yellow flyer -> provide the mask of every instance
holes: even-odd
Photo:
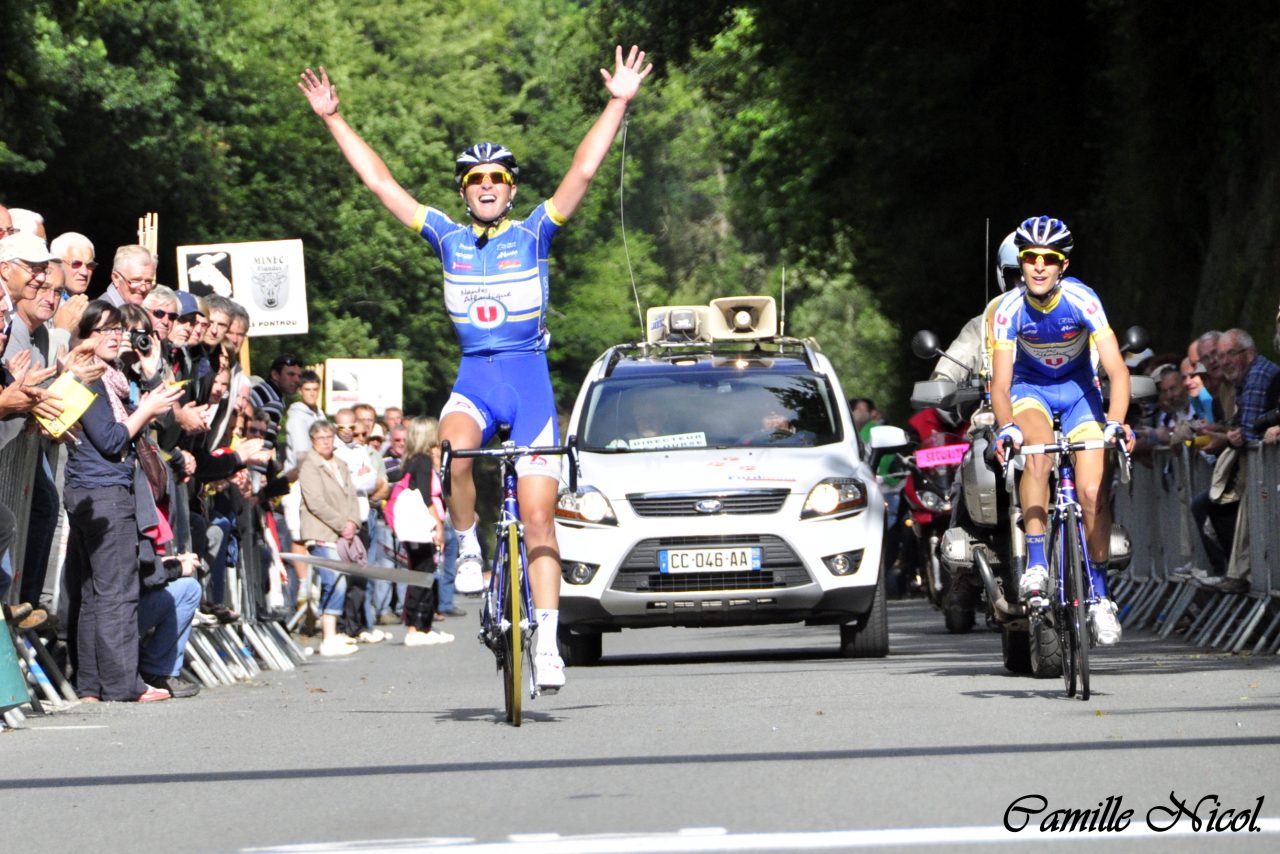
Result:
[[[83,414],[91,404],[97,395],[82,384],[69,371],[65,371],[49,386],[47,390],[61,398],[63,410],[59,418],[52,420],[37,416],[39,423],[55,438],[61,437]]]

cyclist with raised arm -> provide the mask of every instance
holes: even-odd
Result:
[[[441,439],[459,450],[485,445],[501,423],[511,425],[511,439],[521,446],[545,446],[559,443],[558,423],[546,356],[549,338],[546,322],[549,295],[548,264],[551,239],[578,208],[620,128],[627,106],[652,68],[636,45],[625,57],[619,45],[613,73],[600,69],[611,99],[578,146],[571,165],[552,197],[539,204],[525,221],[509,219],[520,173],[514,155],[501,145],[484,142],[468,147],[455,161],[455,183],[467,211],[467,221],[458,224],[442,211],[419,203],[394,178],[383,161],[339,113],[339,97],[323,66],[318,77],[309,67],[300,76],[299,87],[324,122],[358,176],[397,219],[425,239],[443,263],[445,305],[460,340],[463,357],[452,393],[441,415]],[[535,679],[540,688],[554,690],[565,684],[564,667],[557,645],[560,563],[554,528],[554,509],[558,491],[559,457],[526,455],[518,464],[518,494],[530,562],[530,577],[537,616]],[[475,490],[470,459],[454,459],[449,510],[459,538],[456,590],[466,593],[481,590],[481,549],[476,531]]]
[[[1129,375],[1116,338],[1095,292],[1077,278],[1065,276],[1074,240],[1064,221],[1041,215],[1026,219],[1015,232],[1023,285],[1004,294],[994,313],[992,405],[998,425],[997,454],[1003,463],[1005,439],[1018,449],[1024,443],[1052,443],[1055,416],[1069,441],[1122,440],[1132,450],[1133,434],[1123,422],[1130,401]],[[1106,454],[1101,449],[1076,452],[1074,458],[1076,481],[1086,535],[1089,584],[1096,600],[1088,613],[1097,644],[1107,646],[1117,643],[1122,632],[1108,593],[1105,566],[1109,558],[1110,514],[1101,496]],[[1045,539],[1052,458],[1042,455],[1027,456],[1020,487],[1027,548],[1027,566],[1018,586],[1021,599],[1034,607],[1043,604],[1050,591]],[[1106,413],[1093,361],[1093,350],[1111,382],[1110,404]]]

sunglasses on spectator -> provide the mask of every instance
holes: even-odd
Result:
[[[98,327],[91,330],[94,332],[100,333],[105,336],[110,335],[123,335],[123,325],[112,325],[114,326]]]
[[[11,262],[16,264],[26,270],[28,274],[34,278],[46,275],[48,271],[48,263],[40,263],[31,265],[19,259],[15,259]]]
[[[179,317],[178,312],[167,311],[160,309],[151,309],[151,313],[155,318],[163,320],[163,319],[167,318],[171,321],[177,321]]]
[[[1234,357],[1241,355],[1247,352],[1248,348],[1241,347],[1237,347],[1232,349],[1218,351],[1218,356],[1228,355]]]
[[[0,227],[0,237],[8,236],[17,233],[17,229],[11,225],[7,227]]]
[[[508,172],[502,171],[493,171],[487,172],[477,171],[473,171],[464,176],[462,183],[468,187],[475,186],[484,183],[487,178],[488,183],[495,184],[501,183],[510,185],[515,183],[512,177]]]
[[[84,261],[76,259],[65,263],[73,270],[77,270],[85,266],[90,272],[95,271],[99,264],[95,261]]]
[[[1066,256],[1055,251],[1039,249],[1030,249],[1022,251],[1019,255],[1020,261],[1024,263],[1035,263],[1037,258],[1042,258],[1046,265],[1055,265],[1059,266],[1063,265],[1066,260]]]
[[[353,425],[335,425],[335,430],[340,431],[351,431],[355,429]]]

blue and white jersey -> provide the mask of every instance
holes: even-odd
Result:
[[[443,263],[445,306],[455,327],[464,357],[545,352],[551,339],[545,323],[549,294],[548,262],[551,240],[566,220],[547,199],[524,221],[505,220],[493,229],[457,223],[438,209],[420,205],[413,227],[429,243]]]
[[[1029,295],[1024,286],[1004,294],[996,306],[992,318],[993,348],[1014,351],[1013,381],[1037,384],[1052,383],[1085,374],[1095,374],[1090,345],[1096,339],[1113,334],[1100,301],[1094,291],[1078,279],[1067,277],[1048,302],[1042,305]]]

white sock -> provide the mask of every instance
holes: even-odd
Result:
[[[475,522],[469,529],[463,530],[460,529],[456,531],[459,539],[459,555],[479,555],[481,552],[477,536],[477,524]]]
[[[558,609],[535,609],[538,628],[536,635],[536,654],[559,654],[557,639],[558,620],[559,614]]]

